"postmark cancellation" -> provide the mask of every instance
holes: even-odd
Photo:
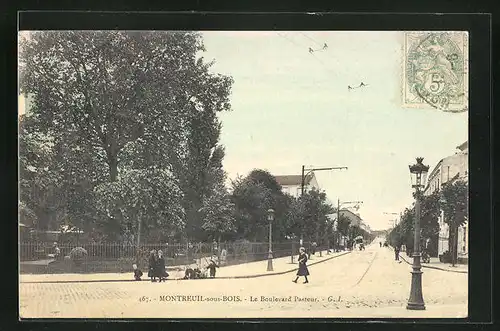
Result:
[[[468,110],[468,35],[467,31],[447,32],[434,31],[432,32],[404,32],[404,53],[402,87],[403,107],[420,108],[432,108],[450,112],[462,112]]]

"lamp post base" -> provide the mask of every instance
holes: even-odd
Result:
[[[411,285],[410,297],[408,301],[406,309],[411,310],[425,310],[425,306],[423,298],[422,289],[422,274],[420,262],[420,253],[413,254],[414,260],[413,265]]]
[[[406,309],[409,310],[426,310],[425,305],[424,303],[408,303]]]
[[[268,259],[267,271],[273,271],[273,256],[272,252],[269,252]]]

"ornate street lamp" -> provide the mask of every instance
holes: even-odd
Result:
[[[420,209],[421,189],[424,188],[429,167],[423,164],[423,157],[417,157],[416,159],[417,163],[409,166],[412,179],[412,186],[415,190],[415,213],[414,236],[414,250],[413,255],[412,276],[410,297],[406,308],[410,310],[425,310],[425,306],[423,298],[422,287],[422,275],[420,259],[421,255],[420,250]]]
[[[273,271],[273,262],[272,243],[272,223],[274,220],[274,210],[270,208],[267,212],[267,218],[269,222],[269,245],[268,260],[267,271]]]

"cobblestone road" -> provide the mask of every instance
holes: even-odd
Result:
[[[60,283],[20,283],[20,313],[22,318],[153,318],[216,318],[235,317],[248,318],[271,317],[465,317],[467,308],[467,274],[453,273],[430,269],[423,269],[423,292],[427,310],[422,312],[406,311],[405,306],[410,291],[411,269],[409,265],[393,261],[393,253],[386,248],[380,248],[377,243],[362,251],[358,251],[310,267],[310,284],[292,283],[293,274],[288,274],[246,279],[213,279],[178,281],[172,280],[162,283],[140,282]]]

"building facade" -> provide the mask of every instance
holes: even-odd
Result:
[[[275,176],[276,180],[282,187],[282,191],[291,195],[295,197],[299,197],[301,195],[302,177],[301,175],[284,175],[282,176]],[[305,177],[304,182],[304,193],[313,189],[319,190],[320,189],[314,173],[312,173]]]
[[[468,183],[468,143],[467,141],[457,147],[457,152],[453,155],[446,157],[439,161],[429,175],[427,185],[424,191],[424,195],[430,195],[435,192],[440,190],[444,184],[457,180],[462,180]],[[449,226],[444,222],[445,216],[442,210],[439,220],[438,253],[440,255],[449,250]],[[462,226],[458,228],[458,235],[457,254],[459,259],[468,260],[468,221]]]

